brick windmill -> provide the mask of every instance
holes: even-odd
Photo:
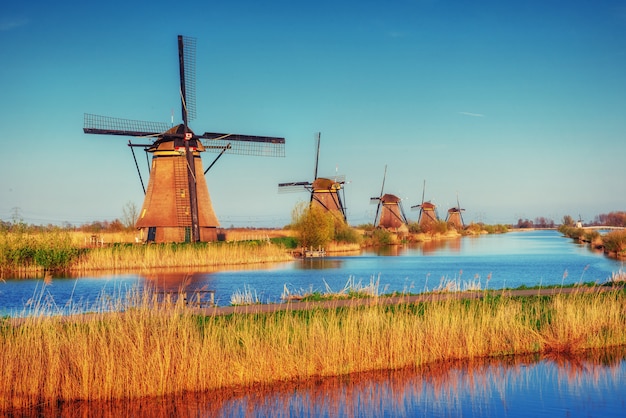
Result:
[[[462,213],[466,209],[461,208],[459,201],[458,194],[457,195],[457,206],[448,209],[447,213],[446,222],[450,224],[454,225],[455,228],[460,229],[464,228],[464,223]]]
[[[310,201],[311,205],[318,205],[324,209],[334,214],[345,222],[347,220],[346,215],[346,209],[344,205],[345,199],[343,187],[345,183],[344,176],[335,176],[334,178],[326,177],[318,177],[318,166],[320,146],[320,135],[319,131],[316,135],[316,152],[313,181],[302,181],[298,182],[278,183],[279,192],[298,191],[307,190],[310,194]]]
[[[140,144],[128,142],[133,155],[142,186],[144,187],[133,147],[139,147],[151,155],[150,176],[142,208],[135,226],[140,230],[145,241],[156,242],[212,241],[217,239],[217,230],[219,223],[214,211],[208,190],[205,174],[225,152],[242,155],[275,156],[284,156],[284,138],[206,132],[200,135],[194,133],[189,127],[188,122],[195,118],[195,59],[196,39],[178,35],[178,46],[182,123],[172,127],[165,123],[139,121],[86,114],[84,118],[84,132],[88,134],[118,135],[140,138],[148,142]],[[204,172],[200,153],[206,151],[219,154]]]
[[[424,181],[422,199],[421,204],[412,206],[410,210],[419,210],[418,225],[423,229],[428,229],[432,225],[436,224],[439,220],[436,209],[436,205],[429,201],[424,201],[425,193],[425,179]]]
[[[380,194],[378,197],[373,197],[369,200],[373,203],[377,202],[377,208],[374,223],[374,227],[380,227],[388,229],[393,229],[399,231],[408,231],[408,223],[402,205],[402,199],[395,195],[384,193],[384,189],[387,167],[386,165]]]

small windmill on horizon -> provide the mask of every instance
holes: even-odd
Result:
[[[271,156],[284,157],[285,138],[208,132],[198,135],[191,130],[188,123],[196,116],[195,95],[195,63],[196,39],[178,35],[178,50],[182,123],[177,125],[172,124],[124,119],[88,114],[84,116],[84,132],[88,134],[114,135],[140,138],[147,141],[141,144],[133,143],[129,140],[128,145],[131,149],[145,196],[136,226],[141,231],[143,240],[149,242],[217,241],[219,223],[211,202],[205,175],[225,152],[242,155]],[[143,148],[146,153],[152,155],[148,187],[145,189],[133,147]],[[219,154],[204,172],[200,153],[207,151]]]
[[[279,192],[295,192],[305,190],[310,193],[310,205],[316,205],[333,214],[345,222],[347,222],[344,190],[345,180],[344,176],[337,175],[333,178],[329,177],[318,177],[318,171],[321,133],[317,132],[315,142],[315,159],[313,181],[304,181],[280,183],[278,185]]]
[[[399,232],[408,232],[408,223],[402,205],[402,199],[397,196],[392,194],[384,193],[384,189],[386,177],[387,167],[385,164],[383,180],[381,190],[379,196],[370,198],[370,203],[377,203],[377,207],[374,222],[374,227],[381,227],[387,229],[393,229]]]

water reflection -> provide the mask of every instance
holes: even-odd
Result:
[[[23,311],[26,303],[44,294],[58,306],[74,305],[77,300],[91,303],[104,292],[118,294],[128,287],[149,284],[170,292],[177,291],[184,285],[189,290],[209,290],[215,292],[216,303],[220,306],[229,305],[232,295],[245,289],[251,289],[263,303],[279,303],[285,286],[291,289],[309,289],[324,292],[328,287],[335,290],[344,288],[348,280],[367,284],[373,280],[379,282],[381,292],[422,292],[434,289],[443,282],[457,280],[462,288],[468,283],[474,287],[494,289],[528,286],[570,285],[580,282],[605,282],[615,272],[624,268],[623,262],[611,259],[589,250],[588,246],[575,244],[555,231],[531,231],[430,241],[413,245],[391,246],[376,250],[370,249],[357,256],[334,255],[324,258],[300,260],[275,264],[224,266],[213,269],[209,268],[124,272],[93,272],[89,276],[41,277],[15,280],[8,278],[0,283],[0,315]]]
[[[308,258],[296,261],[294,265],[296,269],[301,270],[315,270],[334,269],[338,269],[343,268],[344,260],[340,259],[330,258],[326,258]]]
[[[357,374],[341,377],[314,379],[299,383],[285,383],[263,388],[222,390],[209,393],[139,400],[131,402],[89,403],[75,403],[60,405],[46,405],[32,411],[23,411],[25,416],[51,416],[74,417],[83,416],[106,417],[129,416],[219,416],[276,417],[299,416],[324,417],[433,416],[505,416],[513,417],[540,416],[589,416],[622,417],[626,411],[626,403],[622,398],[622,387],[626,374],[626,348],[587,352],[579,357],[552,357],[529,356],[432,365],[419,370],[407,370]]]
[[[461,251],[462,248],[463,238],[455,238],[429,241],[400,245],[396,245],[365,249],[362,253],[366,255],[389,256],[418,255],[423,255],[434,254],[438,252],[444,252],[457,253]]]

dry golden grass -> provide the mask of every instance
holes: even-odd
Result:
[[[224,234],[227,241],[261,240],[273,238],[286,237],[292,237],[296,235],[294,231],[285,229],[262,229],[231,228],[229,229],[223,229]]]
[[[276,262],[292,260],[293,258],[282,246],[263,242],[235,242],[233,243],[208,243],[204,245],[135,245],[94,248],[72,265],[71,271],[92,271],[96,270],[119,271],[139,269],[167,268],[180,267],[204,267]]]
[[[116,243],[135,243],[138,239],[138,234],[134,231],[107,232],[93,233],[78,231],[67,232],[71,237],[73,244],[77,246],[83,246],[87,247],[95,245],[108,245]]]
[[[361,245],[358,243],[349,243],[330,241],[325,247],[325,251],[328,253],[352,253],[361,251]]]
[[[292,260],[292,255],[279,243],[273,243],[268,239],[280,236],[286,236],[287,232],[267,230],[244,230],[228,232],[229,242],[186,244],[135,244],[134,234],[126,232],[97,234],[69,231],[60,231],[29,233],[8,233],[0,234],[0,279],[5,272],[15,276],[39,275],[52,270],[78,272],[84,272],[97,270],[118,271],[150,268],[191,267],[208,267],[277,262]]]
[[[149,292],[134,291],[125,296],[111,299],[101,312],[68,319],[47,315],[43,312],[14,325],[9,319],[0,328],[0,410],[29,407],[36,404],[76,399],[93,400],[125,399],[277,382],[366,371],[417,367],[437,362],[512,354],[543,352],[571,352],[593,348],[626,345],[626,296],[623,291],[524,298],[490,297],[480,300],[447,300],[416,305],[376,306],[325,310],[287,311],[256,315],[198,316],[181,305],[157,305]],[[104,311],[126,307],[124,314]]]

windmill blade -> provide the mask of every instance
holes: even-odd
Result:
[[[342,214],[344,223],[345,222],[347,222],[347,209],[345,206],[345,192],[340,194],[341,191],[342,193],[344,189],[342,187],[336,194],[338,206]]]
[[[423,211],[423,207],[425,196],[425,185],[426,181],[424,178],[423,186],[423,190],[421,203],[420,205],[416,205],[410,208],[413,210],[415,208],[419,208],[420,211],[418,217],[418,223],[420,222],[422,217]]]
[[[233,154],[240,155],[267,156],[270,157],[284,157],[284,149],[285,139],[278,137],[254,136],[248,135],[217,133],[206,132],[199,137],[207,152],[221,152],[229,143],[231,147],[228,152]]]
[[[407,224],[408,223],[408,219],[406,215],[402,204],[399,201],[398,205],[401,218],[402,219],[400,219],[403,224]]]
[[[293,182],[283,183],[279,183],[278,187],[287,187],[298,186],[307,187],[312,185],[310,182],[306,181],[302,182]]]
[[[99,134],[138,137],[155,137],[170,129],[166,123],[144,121],[116,118],[84,113],[84,133],[91,134]]]
[[[190,121],[196,118],[196,39],[179,35],[178,38],[179,64],[180,84],[181,106],[183,122],[187,129],[189,119]]]
[[[457,208],[459,212],[459,216],[461,221],[462,226],[464,226],[464,221],[462,215],[462,211],[464,211],[465,210],[461,208],[458,195],[458,191],[457,194]]]
[[[384,191],[385,180],[386,178],[387,165],[385,165],[383,180],[381,189],[380,196],[382,198]]]
[[[387,165],[385,165],[383,180],[380,194],[378,198],[377,197],[378,203],[374,222],[374,226],[376,226],[382,203],[382,199],[384,191],[384,186],[386,177]],[[371,198],[372,201],[376,198]]]
[[[141,174],[141,173],[134,150],[134,144],[132,144],[131,140],[128,140],[128,145],[131,150],[134,162],[137,170],[144,195],[146,194],[146,190],[143,181]]]
[[[304,190],[311,190],[312,185],[313,184],[307,181],[302,182],[298,182],[278,183],[278,191],[281,193],[300,192]]]
[[[316,135],[316,152],[314,170],[314,175],[313,180],[317,179],[318,173],[318,164],[319,160],[320,144],[321,134],[319,131]]]
[[[204,175],[208,174],[207,173],[214,165],[220,158],[225,152],[231,148],[231,146],[229,143],[227,146],[222,149],[222,150],[214,160],[207,168],[204,172]]]

